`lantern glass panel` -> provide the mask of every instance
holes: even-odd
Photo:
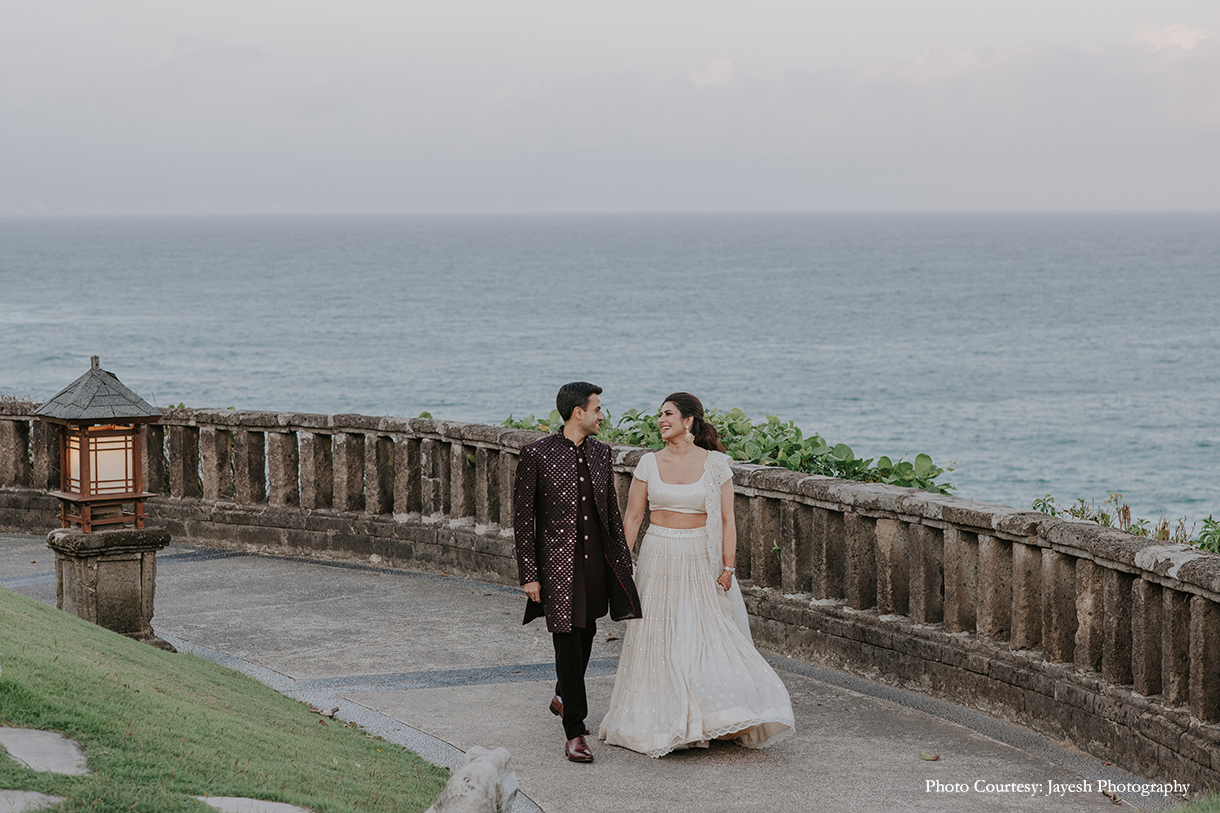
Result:
[[[134,477],[132,464],[133,448],[133,438],[129,435],[91,437],[90,450],[91,454],[90,467],[94,475],[92,493],[97,495],[122,494],[134,492]]]
[[[81,437],[77,434],[70,431],[67,435],[68,481],[66,490],[72,493],[81,493],[81,456],[80,451]]]

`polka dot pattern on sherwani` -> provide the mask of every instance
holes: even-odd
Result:
[[[530,444],[520,451],[514,486],[514,529],[520,580],[522,584],[538,580],[542,585],[542,598],[549,632],[569,632],[572,628],[572,594],[577,544],[577,514],[580,498],[576,447],[558,432]],[[611,466],[611,451],[608,445],[587,437],[580,447],[586,456],[593,490],[593,506],[604,530],[603,550],[612,574],[612,592],[624,593],[635,615],[639,614],[639,601],[632,578],[632,561],[626,545]],[[614,616],[614,599],[612,595],[611,612]]]

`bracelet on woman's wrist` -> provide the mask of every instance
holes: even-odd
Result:
[[[735,573],[735,567],[726,566],[725,565],[724,570],[731,573]]]

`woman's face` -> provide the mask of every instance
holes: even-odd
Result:
[[[677,407],[671,402],[667,401],[662,405],[659,418],[659,423],[662,439],[668,442],[675,442],[684,438],[687,431],[693,423],[693,417],[683,418]]]

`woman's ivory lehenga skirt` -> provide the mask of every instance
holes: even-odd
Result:
[[[651,526],[644,538],[636,570],[636,581],[642,603],[643,617],[628,623],[609,709],[600,726],[599,737],[610,744],[622,746],[657,758],[681,747],[744,731],[734,742],[753,748],[768,746],[794,732],[794,718],[789,696],[781,680],[756,650],[748,635],[730,618],[708,554],[706,529],[673,529]]]

